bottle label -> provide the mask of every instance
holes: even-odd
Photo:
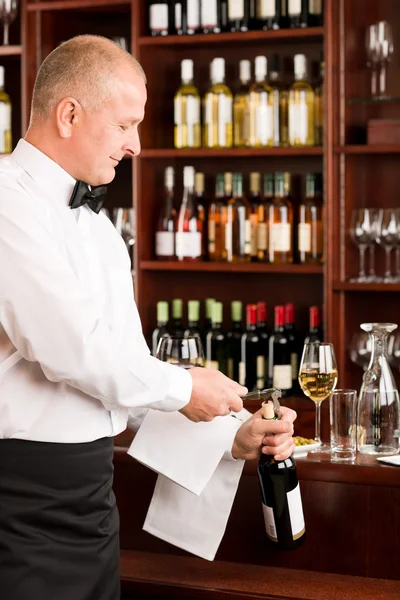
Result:
[[[187,0],[187,24],[189,29],[197,30],[200,26],[199,19],[199,0]]]
[[[315,15],[321,15],[322,13],[322,0],[309,0],[309,13]]]
[[[233,247],[232,240],[232,223],[233,222],[229,221],[225,224],[225,248],[228,254],[228,261],[230,257],[231,259],[232,247]]]
[[[239,364],[239,380],[238,382],[239,384],[244,386],[245,385],[246,373],[245,363],[241,361]]]
[[[274,542],[278,541],[273,510],[272,508],[262,503],[263,509],[264,519],[267,537]]]
[[[290,223],[272,223],[271,228],[271,244],[273,252],[289,252],[291,248],[291,227]]]
[[[200,98],[193,96],[186,96],[186,119],[187,127],[188,143],[188,147],[194,147],[194,132],[195,126],[199,124],[200,120]]]
[[[227,365],[227,376],[231,379],[233,379],[234,367],[234,362],[233,358],[228,358]]]
[[[293,352],[291,354],[291,359],[292,377],[292,381],[297,381],[298,375],[298,357],[297,353]]]
[[[156,232],[156,256],[174,256],[174,232]]]
[[[300,538],[305,532],[305,525],[299,484],[297,484],[296,488],[289,492],[287,494],[288,507],[291,525],[293,540]]]
[[[6,133],[11,132],[11,105],[1,102],[0,103],[0,153],[4,153],[6,150]]]
[[[182,3],[180,2],[176,2],[175,7],[175,29],[180,30],[182,26]]]
[[[257,376],[257,389],[261,390],[264,388],[265,384],[265,357],[261,355],[262,356],[258,355],[260,356],[257,356],[256,370]]]
[[[311,224],[307,223],[300,223],[298,226],[298,248],[300,252],[311,252]]]
[[[174,99],[174,121],[175,125],[182,125],[182,97],[178,97]]]
[[[304,91],[300,91],[300,103],[297,104],[289,103],[289,134],[291,143],[298,143],[305,144],[308,136],[308,107],[306,101],[306,94]]]
[[[289,7],[288,5],[289,16],[299,16],[301,13],[301,0],[289,0]]]
[[[250,216],[251,232],[251,256],[257,256],[257,252],[258,232],[258,218],[257,214],[253,214]]]
[[[227,125],[232,122],[232,98],[223,94],[219,94],[218,97],[218,146],[223,147],[227,147]]]
[[[252,225],[250,220],[246,219],[244,223],[244,254],[249,255],[251,252],[252,229]]]
[[[159,4],[152,4],[150,7],[150,29],[156,31],[168,30],[168,5],[165,3]]]
[[[263,145],[267,145],[269,141],[273,139],[273,106],[265,104],[261,104],[256,107],[256,135],[260,144]],[[267,93],[262,92],[261,97],[264,93],[266,97]],[[262,97],[260,101],[263,101]],[[265,103],[267,100],[265,97]]]
[[[276,13],[275,0],[258,0],[258,13],[260,18],[263,19],[272,18],[276,16]]]
[[[257,232],[257,246],[258,250],[262,251],[266,251],[267,249],[267,224],[265,223],[258,223]]]
[[[203,27],[211,28],[218,26],[217,9],[217,0],[207,0],[205,3],[204,0],[201,4],[201,22]]]
[[[216,370],[219,370],[219,365],[218,361],[206,360],[205,361],[205,368]]]
[[[208,225],[208,249],[210,253],[214,253],[216,249],[215,239],[216,235],[216,226],[215,221],[209,220]]]
[[[229,0],[228,5],[229,20],[237,20],[244,19],[244,0]]]
[[[277,387],[283,390],[291,389],[292,385],[292,368],[291,364],[287,365],[274,365],[273,370],[273,387]]]
[[[191,258],[196,258],[201,256],[201,232],[176,232],[176,255],[180,258],[190,257]]]

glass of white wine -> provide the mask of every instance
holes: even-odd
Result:
[[[321,402],[328,398],[337,385],[338,375],[336,359],[333,345],[329,343],[314,342],[304,344],[304,347],[299,372],[299,382],[304,394],[312,400],[316,406],[315,431],[315,442],[321,445],[314,452],[322,452],[331,450],[328,445],[321,444],[320,431],[320,422]]]
[[[173,364],[182,368],[189,369],[196,366],[199,367],[204,367],[204,353],[201,341],[197,336],[190,336],[185,338],[180,336],[168,336],[160,339],[157,349],[157,353],[156,355],[159,360]]]

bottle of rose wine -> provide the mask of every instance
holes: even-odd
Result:
[[[194,191],[195,177],[195,172],[193,166],[185,166],[183,174],[184,182],[183,200],[178,214],[175,237],[176,243],[176,253],[178,260],[193,261],[200,261],[202,258],[202,247],[203,225],[198,213],[198,208]]]
[[[175,226],[176,212],[173,205],[174,201],[174,168],[170,166],[165,169],[164,179],[165,183],[165,194],[163,207],[159,216],[155,238],[155,252],[157,260],[175,260]]]
[[[292,456],[282,461],[276,461],[273,456],[262,454],[259,460],[258,471],[265,525],[268,539],[279,548],[289,550],[299,546],[305,541],[305,525],[300,491],[295,462]],[[277,419],[272,401],[263,402],[263,419]]]

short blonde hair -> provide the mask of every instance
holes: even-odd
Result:
[[[117,67],[124,63],[131,65],[134,71],[146,80],[144,72],[140,64],[135,58],[112,41],[104,37],[91,35],[82,35],[70,39],[59,46],[49,54],[43,62],[37,74],[33,92],[31,111],[31,123],[44,120],[49,116],[51,112],[63,98],[70,96],[79,101],[86,110],[96,111],[112,94],[112,82],[116,75]]]

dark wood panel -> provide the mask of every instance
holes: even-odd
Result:
[[[206,158],[211,159],[217,157],[227,158],[248,157],[291,157],[314,156],[323,156],[323,151],[322,147],[293,148],[290,147],[286,148],[228,148],[230,149],[216,148],[180,149],[170,148],[144,148],[141,152],[141,158]]]
[[[214,271],[223,272],[258,273],[284,273],[296,275],[323,275],[323,267],[318,265],[311,265],[295,264],[281,265],[257,263],[245,264],[236,264],[217,262],[193,262],[177,261],[173,262],[161,261],[153,260],[155,261],[141,261],[140,268],[144,270],[157,271],[185,271],[208,272]]]

